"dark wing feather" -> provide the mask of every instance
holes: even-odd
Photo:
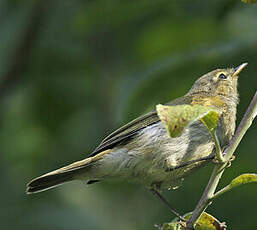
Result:
[[[113,147],[124,141],[128,140],[134,136],[141,130],[146,127],[160,121],[156,111],[155,111],[148,113],[132,121],[118,129],[106,137],[100,144],[92,153],[90,157],[94,156],[100,152]]]
[[[132,138],[141,130],[146,127],[156,123],[160,121],[156,111],[153,111],[141,116],[125,125],[115,131],[106,137],[100,144],[92,153],[90,157],[94,156],[99,153],[103,151],[114,147],[121,143],[121,142],[128,141]],[[186,96],[178,98],[166,104],[167,105],[173,105],[190,104],[192,100],[191,96]]]

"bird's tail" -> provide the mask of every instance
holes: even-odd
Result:
[[[108,150],[107,150],[100,153],[93,157],[90,157],[80,161],[78,161],[69,165],[38,177],[33,180],[27,184],[27,189],[26,191],[28,194],[33,193],[39,192],[55,187],[64,183],[67,182],[77,179],[82,175],[86,178],[87,178],[88,169],[90,169],[90,166],[108,152]],[[90,179],[89,176],[88,174],[88,179]]]

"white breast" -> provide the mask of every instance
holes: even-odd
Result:
[[[200,121],[196,121],[184,130],[182,135],[180,137],[170,138],[167,133],[166,130],[160,122],[143,129],[132,141],[125,145],[117,147],[115,147],[111,153],[106,155],[99,163],[96,177],[107,178],[122,178],[139,182],[149,186],[151,186],[156,183],[166,187],[178,183],[176,182],[188,174],[189,174],[192,169],[200,165],[197,164],[176,170],[170,171],[166,170],[174,168],[185,162],[195,159],[199,159],[208,155],[213,151],[214,144],[209,133],[205,127]]]

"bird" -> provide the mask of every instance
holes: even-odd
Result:
[[[77,180],[85,181],[90,184],[107,180],[117,180],[133,182],[142,184],[159,195],[159,192],[166,188],[172,188],[180,185],[183,180],[194,172],[199,168],[208,163],[215,152],[215,144],[210,134],[201,121],[197,120],[186,127],[181,135],[172,139],[168,134],[156,111],[155,110],[133,120],[115,131],[102,140],[99,146],[86,158],[45,174],[34,179],[27,184],[26,192],[29,194],[44,191],[70,181]],[[183,96],[175,99],[166,104],[167,106],[184,105],[200,105],[208,107],[212,107],[221,113],[217,126],[216,131],[221,147],[227,146],[234,133],[236,125],[236,118],[237,104],[239,103],[238,84],[238,76],[248,63],[243,63],[237,67],[220,69],[217,69],[205,74],[196,80],[189,91]]]

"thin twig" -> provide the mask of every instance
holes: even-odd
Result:
[[[217,198],[226,192],[232,189],[231,188],[228,184],[227,186],[226,186],[217,192],[212,196],[212,199],[216,199]]]
[[[222,164],[219,164],[215,165],[215,166],[210,179],[199,202],[198,203],[191,217],[187,223],[185,230],[192,230],[193,228],[194,223],[197,222],[197,221],[201,215],[211,203],[212,199],[212,196],[215,191],[215,190],[222,175],[226,166],[226,163]]]
[[[227,161],[231,158],[237,147],[241,141],[247,130],[248,130],[257,114],[257,90],[250,104],[247,109],[247,110],[242,119],[236,131],[236,132],[229,145],[228,148],[226,148],[224,152],[224,156]]]
[[[257,114],[257,92],[256,92],[243,118],[240,123],[234,136],[230,142],[229,146],[225,149],[224,154],[224,158],[225,162],[220,164],[216,164],[213,170],[212,174],[200,200],[197,205],[191,217],[187,223],[185,230],[192,230],[194,224],[199,218],[204,211],[211,203],[214,198],[214,194],[219,181],[229,161],[246,132],[251,125],[253,121]],[[226,187],[215,194],[215,198],[225,192]]]

